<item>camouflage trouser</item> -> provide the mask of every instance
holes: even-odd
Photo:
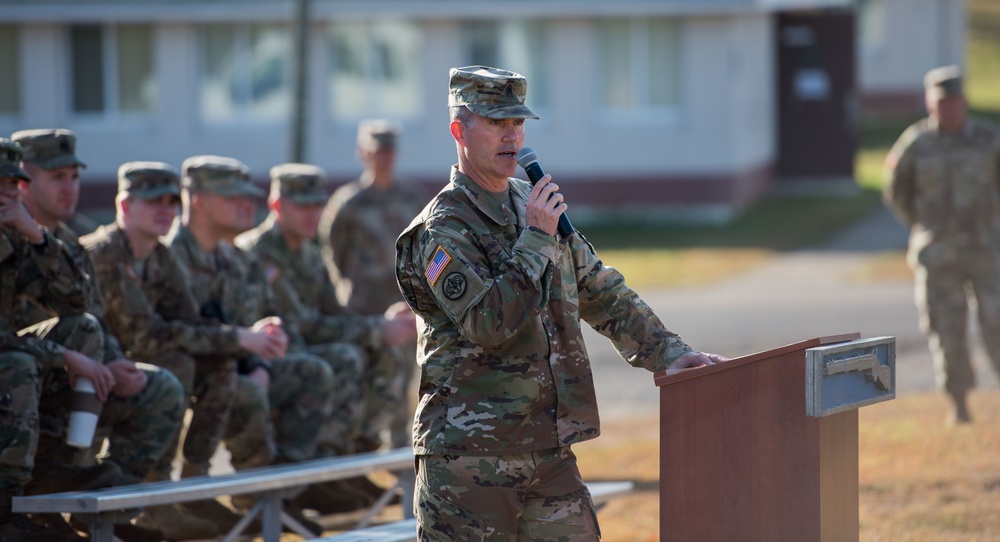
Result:
[[[324,360],[304,352],[295,352],[273,363],[271,383],[267,391],[247,376],[240,375],[225,436],[226,445],[231,454],[231,462],[237,470],[267,465],[273,462],[291,462],[317,458],[317,438],[325,420],[329,419],[330,401],[333,385],[332,371]]]
[[[143,371],[148,382],[140,393],[128,398],[112,396],[104,407],[99,423],[98,438],[108,438],[107,457],[119,465],[124,472],[140,479],[147,477],[167,452],[169,444],[175,442],[182,425],[185,408],[183,387],[173,373],[166,369],[138,362],[137,367]]]
[[[19,488],[29,481],[34,468],[40,435],[44,428],[65,427],[67,420],[59,421],[47,413],[42,413],[41,404],[53,376],[59,374],[66,378],[63,370],[43,370],[37,360],[29,354],[18,351],[0,352],[0,490],[9,490]],[[92,316],[84,314],[64,318],[60,321],[51,320],[24,331],[37,336],[52,339],[53,335],[71,331],[75,340],[66,346],[90,356],[98,355],[103,347],[103,340],[98,323]],[[64,383],[68,390],[68,379]]]
[[[180,429],[183,421],[184,399],[181,384],[169,370],[138,362],[137,366],[146,376],[146,385],[137,395],[125,398],[111,394],[101,412],[92,449],[96,457],[106,438],[108,442],[105,458],[114,461],[124,472],[141,480],[148,476]],[[63,382],[44,397],[42,403],[43,419],[50,418],[49,429],[42,433],[39,448],[39,459],[70,463],[74,461],[74,450],[65,445],[64,437],[73,395],[65,378],[65,373],[59,372],[47,381],[47,386],[58,380]],[[37,470],[40,476],[45,474],[45,468],[40,464]],[[59,431],[52,430],[56,423],[63,425]]]
[[[156,365],[168,369],[177,377],[184,391],[185,407],[191,408],[192,415],[184,437],[183,454],[185,465],[184,472],[195,474],[207,474],[210,460],[222,439],[229,416],[231,402],[236,391],[236,363],[234,359],[200,357],[196,358],[181,352],[172,352],[149,361]],[[151,477],[156,480],[170,479],[171,465],[180,442],[180,432],[177,432],[157,464]]]
[[[569,446],[537,452],[499,456],[418,456],[416,462],[416,479],[414,512],[418,522],[418,538],[421,542],[486,541],[526,542],[593,542],[601,538],[592,499],[580,476],[575,457]]]
[[[973,294],[977,301],[981,335],[994,366],[1000,372],[1000,265],[992,253],[968,255],[958,263],[915,266],[916,298],[922,330],[927,334],[934,362],[938,386],[949,393],[958,394],[966,392],[974,386],[975,378],[970,359],[967,334],[968,304],[967,292]]]
[[[328,343],[308,347],[308,352],[319,357],[327,362],[332,370],[334,392],[330,394],[328,410],[330,414],[322,425],[317,442],[319,456],[326,457],[354,453],[354,441],[360,436],[366,411],[364,378],[366,373],[367,356],[362,348],[353,344],[345,343]]]

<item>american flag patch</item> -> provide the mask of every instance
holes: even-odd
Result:
[[[431,262],[424,272],[425,276],[432,286],[436,283],[444,269],[452,258],[445,252],[443,248],[439,246],[434,254]]]

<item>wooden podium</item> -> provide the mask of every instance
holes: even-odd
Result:
[[[858,484],[858,406],[891,399],[895,394],[895,343],[893,337],[860,341],[857,333],[810,340],[738,358],[723,364],[673,373],[658,372],[653,379],[660,388],[660,541],[695,542],[839,542],[859,539]]]

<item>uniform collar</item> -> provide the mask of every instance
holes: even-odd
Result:
[[[456,165],[452,165],[450,181],[464,192],[472,203],[481,213],[489,218],[498,225],[505,226],[511,225],[511,221],[503,211],[500,205],[495,202],[487,192],[472,179],[458,170]],[[508,178],[508,189],[511,195],[517,215],[518,224],[524,224],[526,219],[524,212],[525,207],[522,203],[527,201],[531,186],[515,178]]]

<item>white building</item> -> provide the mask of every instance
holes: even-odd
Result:
[[[347,181],[360,171],[353,152],[356,121],[373,115],[403,122],[399,173],[435,188],[445,182],[456,151],[447,130],[447,75],[450,67],[477,64],[495,65],[521,72],[529,78],[528,103],[543,119],[528,123],[526,144],[536,149],[547,172],[557,178],[576,212],[588,207],[721,222],[769,189],[776,178],[837,190],[850,184],[857,113],[856,73],[873,89],[890,93],[918,91],[922,72],[961,51],[913,60],[925,50],[898,50],[892,45],[907,34],[886,23],[888,11],[912,4],[959,5],[949,0],[865,0],[868,45],[862,45],[861,60],[885,63],[882,67],[855,69],[854,0],[513,0],[503,3],[475,0],[310,0],[304,160],[326,168],[335,182]],[[185,157],[197,154],[222,154],[245,161],[263,184],[270,166],[289,160],[293,85],[290,80],[293,0],[0,0],[0,64],[8,84],[0,92],[0,135],[27,128],[67,127],[79,135],[78,153],[86,163],[83,206],[110,206],[118,164],[131,160],[162,160],[179,166]],[[928,24],[928,31],[954,32],[953,26]]]

